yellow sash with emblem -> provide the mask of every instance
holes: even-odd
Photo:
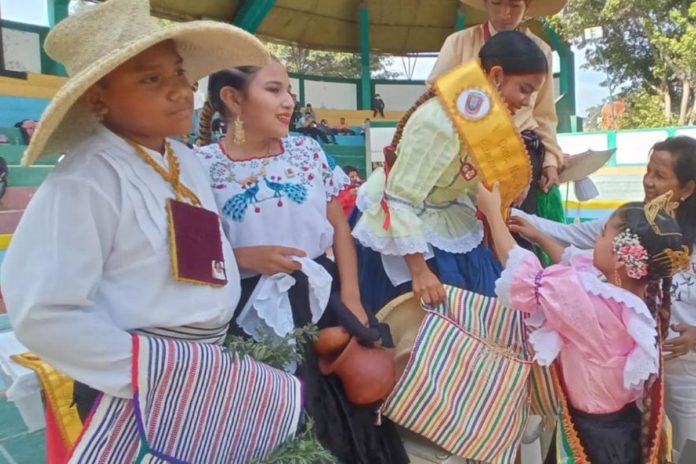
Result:
[[[511,203],[530,185],[532,172],[531,162],[524,143],[503,100],[495,89],[493,89],[477,60],[473,60],[456,68],[438,79],[434,84],[438,98],[448,113],[458,133],[462,148],[468,152],[475,164],[482,181],[488,189],[495,183],[499,181],[503,216],[507,217]]]

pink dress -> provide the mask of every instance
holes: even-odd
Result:
[[[580,411],[596,414],[604,414],[617,411],[641,397],[645,380],[651,375],[658,372],[659,358],[656,324],[643,300],[632,293],[601,280],[599,271],[593,267],[591,255],[583,254],[572,248],[566,249],[561,264],[543,268],[534,254],[520,247],[515,247],[510,253],[506,268],[496,283],[496,293],[504,304],[530,314],[526,322],[532,331],[529,338],[535,352],[535,360],[542,365],[550,365],[558,356],[570,404]]]

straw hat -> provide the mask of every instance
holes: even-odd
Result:
[[[417,335],[426,314],[419,301],[415,297],[412,291],[396,298],[383,307],[376,316],[379,321],[388,324],[391,332],[395,347],[393,351],[396,371],[396,379],[400,378],[405,368],[416,340]]]
[[[611,157],[615,153],[616,149],[609,149],[611,150],[597,151],[589,150],[583,153],[569,157],[565,160],[563,169],[559,175],[561,183],[574,181],[578,181],[587,177],[603,166]]]
[[[560,11],[566,4],[567,0],[530,0],[525,16],[532,17],[552,16]],[[472,7],[481,11],[486,11],[484,3],[484,0],[459,0],[464,4]]]
[[[56,94],[42,115],[39,125],[23,157],[22,165],[30,165],[42,155],[63,153],[91,134],[98,122],[94,115],[77,103],[86,90],[117,67],[148,48],[167,40],[173,40],[184,61],[189,79],[193,82],[220,69],[241,65],[265,65],[268,61],[268,55],[263,46],[254,36],[234,26],[212,21],[196,21],[161,27],[150,14],[149,0],[109,0],[94,6],[86,7],[76,14],[63,20],[51,30],[46,39],[45,48],[48,55],[65,66],[70,78]]]

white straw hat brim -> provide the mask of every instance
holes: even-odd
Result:
[[[183,60],[187,75],[192,82],[219,70],[242,65],[264,66],[269,62],[269,56],[261,42],[252,35],[234,26],[212,21],[194,21],[170,25],[162,28],[152,34],[126,44],[114,44],[114,51],[73,76],[60,88],[43,113],[38,126],[22,159],[22,165],[30,165],[44,155],[54,155],[64,153],[90,135],[99,122],[95,116],[79,103],[80,99],[89,88],[113,70],[133,57],[153,46],[167,40],[173,40]]]
[[[529,6],[525,15],[531,17],[535,17],[552,16],[561,11],[567,2],[567,0],[532,0],[530,6]],[[464,4],[481,11],[486,11],[485,7],[484,0],[459,0]]]
[[[589,176],[605,165],[617,149],[611,149],[609,150],[597,151],[589,150],[580,154],[572,156],[565,160],[563,168],[559,175],[561,183],[578,181]]]

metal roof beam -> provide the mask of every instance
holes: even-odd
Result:
[[[47,0],[47,7],[49,27],[53,27],[60,21],[68,16],[68,9],[70,0]]]
[[[254,34],[272,8],[273,8],[277,0],[244,0],[241,6],[238,10],[233,19],[232,24]]]

